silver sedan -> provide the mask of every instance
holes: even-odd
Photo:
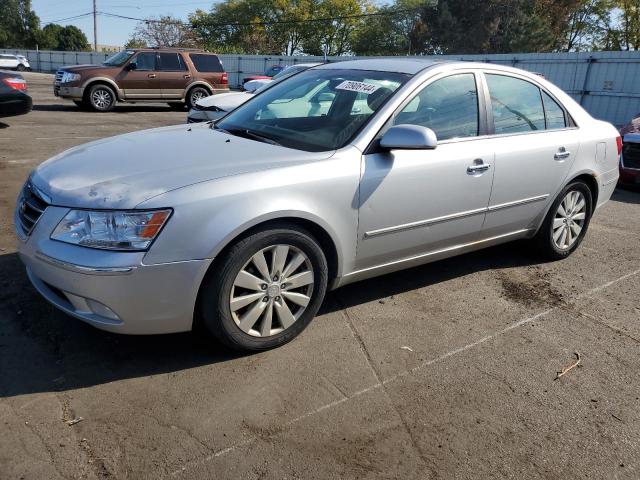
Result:
[[[215,124],[182,125],[133,133],[78,146],[41,164],[29,177],[19,197],[15,215],[20,254],[33,285],[48,301],[74,317],[111,332],[147,334],[187,331],[200,323],[222,342],[236,349],[259,350],[281,345],[298,335],[313,319],[327,290],[360,280],[512,240],[528,239],[545,258],[557,260],[569,256],[584,239],[592,214],[609,199],[616,185],[621,142],[615,127],[592,118],[573,99],[545,79],[520,70],[487,64],[433,62],[419,59],[375,59],[335,63],[312,68],[263,91]]]

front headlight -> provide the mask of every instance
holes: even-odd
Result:
[[[92,248],[130,251],[147,250],[171,214],[171,210],[139,211],[97,211],[71,210],[60,222],[51,235],[51,239]]]
[[[73,82],[78,81],[80,80],[81,76],[80,74],[68,72],[64,72],[61,81],[61,83],[69,83]]]

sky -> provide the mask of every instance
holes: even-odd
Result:
[[[146,18],[169,14],[182,20],[187,20],[188,14],[198,9],[208,11],[215,2],[214,0],[97,0],[97,10],[131,17]],[[81,29],[87,37],[89,43],[93,44],[93,20],[92,15],[77,19],[59,21],[59,20],[92,12],[93,8],[93,0],[32,0],[32,8],[41,20],[41,26],[51,23],[58,23],[62,25],[74,25]],[[137,23],[136,21],[98,16],[98,45],[123,45],[130,37]]]

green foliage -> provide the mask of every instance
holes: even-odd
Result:
[[[0,0],[0,48],[35,48],[37,40],[37,35],[39,31],[39,19],[31,8],[31,0]]]

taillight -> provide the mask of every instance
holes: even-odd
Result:
[[[1,80],[3,81],[3,83],[13,89],[23,91],[27,91],[27,85],[26,81],[20,78],[5,78]]]
[[[621,135],[620,137],[619,135],[616,139],[617,146],[618,156],[621,154],[622,150],[622,146],[623,144]]]
[[[228,75],[226,72],[222,74],[221,80],[221,84],[226,85],[228,84]]]

